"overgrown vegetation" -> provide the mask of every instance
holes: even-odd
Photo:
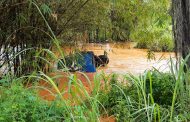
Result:
[[[3,85],[0,87],[0,91],[1,95],[0,96],[0,103],[1,101],[0,108],[0,121],[26,121],[63,121],[65,120],[67,115],[66,114],[64,104],[61,102],[55,101],[51,103],[49,103],[46,101],[41,99],[38,95],[36,91],[30,89],[24,88],[25,87],[21,84],[17,83],[12,83],[7,89],[7,87]]]
[[[174,45],[172,35],[172,30],[171,11],[171,1],[169,0],[151,0],[139,5],[142,7],[141,8],[138,12],[138,23],[133,31],[131,35],[132,40],[134,40],[138,42],[137,48],[148,48],[154,51],[173,51]]]
[[[5,68],[4,72],[0,80],[0,121],[44,121],[93,122],[100,121],[99,119],[102,114],[114,115],[117,120],[122,122],[129,121],[146,121],[150,122],[173,121],[190,121],[190,91],[189,78],[190,70],[186,65],[189,55],[185,60],[180,62],[178,69],[174,68],[172,60],[171,63],[172,67],[170,73],[164,73],[157,71],[146,71],[143,75],[137,76],[127,74],[122,76],[123,81],[114,74],[109,75],[103,74],[96,74],[92,82],[85,74],[81,73],[87,79],[91,92],[86,91],[86,86],[79,80],[75,74],[71,74],[64,63],[65,62],[64,53],[59,46],[65,42],[76,43],[93,41],[100,42],[107,40],[123,41],[130,40],[138,42],[137,48],[149,48],[150,51],[173,51],[173,45],[171,31],[171,19],[169,15],[170,1],[162,0],[129,0],[112,1],[104,0],[100,1],[82,0],[51,1],[29,0],[2,0],[0,3],[0,54],[0,68]],[[50,76],[48,72],[52,71],[57,72],[60,70],[51,68],[57,60],[60,63],[59,68],[64,69],[66,78],[68,76],[68,89],[59,90],[59,85],[58,78],[63,77],[63,75]],[[42,99],[39,93],[40,88],[50,92],[56,98],[50,102]],[[52,52],[52,48],[57,48],[61,56],[62,60]],[[71,95],[71,99],[64,99],[63,95],[67,92]],[[51,86],[40,86],[40,81],[44,81]],[[78,54],[71,57],[75,60]]]
[[[6,71],[12,71],[17,75],[28,74],[37,68],[37,70],[42,70],[47,73],[49,70],[48,66],[40,59],[36,57],[36,55],[46,57],[48,53],[38,53],[44,48],[52,50],[54,46],[54,35],[58,38],[60,44],[68,43],[71,44],[84,43],[92,41],[98,42],[113,41],[137,41],[138,43],[137,48],[148,48],[153,51],[172,51],[174,46],[173,41],[172,43],[170,8],[170,0],[155,0],[141,1],[137,0],[129,1],[124,0],[116,1],[105,0],[101,1],[84,0],[62,1],[58,0],[54,1],[24,0],[25,1],[17,0],[2,0],[0,3],[0,12],[1,16],[0,21],[0,27],[1,67],[7,65]],[[30,60],[36,60],[36,63],[30,63]],[[47,67],[43,69],[39,67]]]
[[[184,72],[184,62],[182,62],[178,70],[173,70],[176,68],[172,68],[171,73],[163,73],[156,70],[152,71],[148,71],[141,75],[140,76],[128,75],[123,76],[126,82],[122,82],[118,79],[116,75],[113,75],[110,84],[111,87],[109,91],[102,91],[99,99],[110,115],[114,115],[117,119],[120,122],[137,121],[142,122],[147,121],[149,122],[156,121],[160,122],[165,121],[190,121],[190,117],[189,110],[190,109],[189,102],[189,93],[190,89],[189,84],[189,76],[188,78],[189,70]]]
[[[99,103],[96,98],[98,92],[96,91],[100,89],[100,80],[98,79],[94,81],[95,86],[93,92],[93,97],[85,90],[85,86],[80,82],[75,75],[69,75],[70,79],[69,80],[68,85],[71,84],[68,91],[63,90],[59,90],[57,86],[55,85],[56,81],[55,77],[50,77],[42,73],[40,76],[31,75],[27,78],[35,78],[36,80],[40,80],[44,79],[50,86],[43,86],[37,83],[33,84],[23,84],[26,79],[22,77],[17,79],[16,78],[10,79],[7,76],[0,80],[1,85],[0,88],[0,103],[1,101],[0,108],[0,121],[6,122],[7,121],[25,121],[23,122],[32,121],[30,122],[40,121],[47,122],[45,121],[52,122],[56,121],[59,122],[65,121],[68,122],[74,121],[81,122],[87,121],[96,122],[99,118],[100,114],[98,108]],[[42,98],[45,96],[40,96],[39,93],[40,90],[50,91],[55,98],[56,99],[52,101],[48,101]],[[66,99],[61,96],[68,92],[72,95],[72,99]],[[85,99],[89,104],[88,106],[84,104]],[[72,87],[76,87],[74,91],[73,91]],[[56,92],[53,92],[52,88],[55,89]],[[81,99],[81,94],[84,99]],[[56,77],[60,77],[58,74]],[[76,93],[75,90],[79,92]]]
[[[50,90],[49,87],[34,85],[27,87],[20,82],[23,78],[18,79],[6,77],[0,80],[1,84],[0,89],[0,102],[1,100],[0,109],[0,117],[1,121],[38,121],[36,120],[45,121],[93,121],[99,121],[100,115],[114,115],[118,122],[133,121],[140,121],[138,122],[146,121],[150,122],[155,121],[189,121],[190,119],[189,108],[190,97],[189,94],[190,90],[189,83],[189,70],[184,71],[185,62],[181,62],[178,71],[173,66],[170,73],[163,73],[156,70],[150,71],[146,71],[143,75],[137,76],[126,74],[119,78],[118,75],[112,74],[111,75],[101,74],[95,76],[93,84],[90,88],[94,90],[89,94],[85,89],[85,87],[80,80],[78,80],[76,76],[71,74],[68,84],[70,93],[72,93],[73,99],[61,99],[60,96],[66,92],[64,91],[59,91],[56,85],[56,78],[61,77],[58,75],[52,78],[42,73],[38,76],[31,76],[27,78],[34,78],[37,80],[44,79],[52,85],[57,91],[53,94],[58,97],[53,102],[48,102],[39,97],[38,92],[39,88]],[[83,95],[82,100],[79,94],[72,91],[72,87],[77,88]],[[101,81],[105,82],[101,86]],[[72,104],[74,101],[75,105]]]

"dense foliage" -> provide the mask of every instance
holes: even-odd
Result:
[[[154,51],[172,51],[174,47],[174,45],[172,37],[172,31],[171,12],[170,13],[171,6],[170,8],[171,1],[169,0],[149,0],[141,4],[140,5],[140,10],[136,13],[138,13],[138,23],[135,28],[131,35],[132,40],[136,40],[138,43],[137,47],[142,48],[148,48]]]
[[[190,109],[189,105],[189,95],[187,95],[190,89],[188,85],[186,85],[190,83],[184,84],[180,79],[180,83],[178,84],[173,74],[169,73],[163,73],[156,71],[151,71],[137,77],[132,75],[128,75],[125,77],[128,83],[119,81],[115,74],[112,77],[110,84],[111,88],[107,91],[102,91],[102,92],[98,99],[99,99],[109,114],[115,116],[119,122],[137,121],[141,122],[148,121],[167,121],[171,120],[171,116],[170,109],[172,108],[174,97],[177,98],[175,103],[173,107],[174,107],[173,116],[172,120],[185,121],[189,121],[190,117],[189,110]],[[178,91],[176,94],[176,86]],[[184,78],[185,76],[180,77]],[[104,109],[100,109],[100,111],[102,110]]]
[[[0,21],[0,32],[1,62],[0,67],[6,66],[5,72],[10,71],[19,76],[24,74],[28,74],[35,70],[40,70],[47,71],[48,69],[44,62],[38,57],[47,57],[47,52],[41,52],[41,50],[45,48],[51,50],[57,37],[64,41],[69,42],[75,42],[76,40],[80,41],[77,35],[82,34],[96,25],[100,25],[96,19],[103,20],[101,16],[94,18],[95,14],[94,13],[98,7],[100,11],[104,9],[98,6],[100,3],[88,0],[78,0],[68,1],[70,0],[62,1],[58,0],[54,1],[43,1],[23,0],[25,1],[17,0],[4,0],[0,2],[0,12],[1,16]],[[35,60],[35,62],[30,62],[31,60]],[[55,42],[63,42],[58,40]],[[94,4],[96,8],[93,8]],[[92,12],[92,14],[88,13]]]
[[[56,102],[49,103],[46,101],[42,100],[34,90],[28,89],[23,87],[23,85],[15,84],[13,84],[7,88],[5,86],[1,86],[0,89],[0,94],[1,92],[0,99],[0,103],[1,101],[0,108],[0,121],[8,122],[13,121],[22,121],[24,122],[31,121],[29,122],[40,121],[44,122],[47,121],[51,122],[56,121],[61,121],[65,120],[65,108],[64,108],[62,103],[54,101]]]
[[[2,79],[1,78],[0,83],[0,121],[5,122],[10,122],[14,121],[16,122],[20,121],[25,122],[64,122],[62,121],[70,122],[74,121],[81,122],[88,121],[92,122],[96,122],[97,121],[99,117],[99,113],[98,108],[96,104],[98,104],[97,100],[91,98],[90,96],[88,97],[84,88],[82,90],[83,97],[86,97],[89,103],[90,103],[88,107],[84,104],[83,103],[79,104],[80,103],[76,104],[78,102],[75,101],[83,101],[84,100],[78,99],[77,98],[74,102],[73,99],[61,99],[58,93],[53,93],[54,96],[55,94],[55,99],[51,101],[46,101],[48,100],[42,99],[46,96],[40,96],[38,92],[42,89],[49,91],[51,86],[47,87],[37,84],[23,85],[23,79],[21,78],[17,79],[15,78],[11,79],[7,77],[6,77]],[[71,87],[76,87],[81,90],[80,85],[73,83]],[[74,92],[72,94],[74,99],[74,96],[77,97]],[[73,79],[73,82],[78,82],[77,81],[77,79]],[[62,94],[66,93],[65,92],[64,90]],[[68,90],[71,91],[72,93],[72,90]],[[72,103],[75,102],[75,104]]]
[[[163,73],[158,71],[154,71],[152,72],[151,73],[151,79],[148,77],[147,76],[146,83],[146,93],[147,95],[152,93],[153,98],[155,103],[159,104],[160,105],[167,106],[172,104],[173,91],[174,91],[175,84],[175,80],[173,76],[169,73]],[[151,90],[152,88],[152,92]],[[150,81],[151,80],[153,81]]]
[[[93,89],[90,95],[85,89],[86,86],[81,83],[76,76],[71,74],[69,75],[70,79],[68,83],[69,88],[72,94],[76,99],[59,99],[59,94],[61,95],[66,92],[57,90],[58,94],[54,94],[58,97],[54,101],[50,102],[41,99],[38,95],[38,88],[42,88],[48,90],[48,87],[39,86],[33,85],[32,87],[19,83],[23,78],[16,79],[8,75],[0,80],[0,114],[0,120],[5,121],[38,121],[36,120],[45,121],[93,121],[98,121],[101,114],[105,114],[114,115],[118,121],[124,122],[131,121],[146,121],[150,122],[155,121],[189,121],[190,117],[189,110],[190,98],[189,94],[190,90],[189,79],[189,69],[184,70],[185,63],[181,62],[177,71],[174,66],[170,73],[163,73],[156,70],[152,71],[146,71],[143,75],[137,76],[126,74],[119,78],[114,74],[112,75],[100,74],[94,77],[93,86],[91,83]],[[56,89],[59,89],[56,85],[56,78],[61,76],[49,77],[44,74],[40,74],[37,76],[29,75],[29,79],[33,77],[38,79],[43,78],[47,78],[49,83]],[[71,90],[72,86],[82,93],[83,99]],[[101,86],[101,81],[105,82]],[[72,105],[73,101],[76,105]],[[67,102],[72,104],[66,104]]]
[[[38,57],[47,57],[47,53],[38,53],[44,48],[51,50],[56,39],[58,43],[80,43],[93,41],[102,42],[114,40],[115,41],[125,41],[130,40],[139,42],[138,43],[137,47],[142,48],[148,48],[154,51],[173,51],[173,46],[171,30],[171,19],[169,15],[170,4],[170,0],[152,0],[144,1],[136,0],[128,1],[124,0],[116,1],[105,0],[101,1],[83,0],[71,0],[62,1],[58,0],[54,1],[24,0],[25,1],[17,0],[4,0],[0,2],[0,12],[1,16],[0,21],[0,36],[1,58],[1,67],[6,65],[6,71],[14,71],[14,74],[18,75],[31,73],[34,69],[46,71],[49,71],[49,67]],[[30,60],[37,60],[31,64]]]
[[[42,70],[42,66],[43,67],[45,67],[45,64],[36,57],[37,53],[39,53],[42,48],[50,48],[52,45],[52,39],[51,37],[52,35],[50,31],[47,31],[48,27],[44,20],[43,17],[42,18],[42,12],[44,16],[53,30],[57,29],[56,28],[56,24],[54,19],[51,15],[51,11],[49,7],[54,5],[55,7],[54,3],[50,2],[51,1],[45,3],[44,1],[36,1],[36,2],[25,0],[24,1],[20,0],[4,0],[0,2],[0,12],[1,16],[0,21],[0,38],[1,58],[1,68],[3,67],[2,66],[6,66],[5,73],[8,71],[13,72],[14,70],[14,74],[15,74],[19,76],[25,74],[32,73],[30,72],[36,69],[37,70]],[[45,57],[47,53],[42,53],[39,55]],[[35,62],[29,62],[33,60],[37,61]],[[37,66],[40,66],[41,68],[37,68]]]
[[[58,48],[59,44],[88,42],[93,41],[97,42],[114,41],[134,41],[138,42],[137,47],[142,48],[149,48],[149,51],[172,51],[174,46],[172,40],[170,10],[170,0],[122,0],[118,1],[114,0],[64,0],[66,1],[58,0],[1,0],[0,5],[0,69],[5,68],[3,73],[7,76],[9,80],[3,77],[0,78],[0,121],[87,121],[94,122],[98,121],[101,113],[106,114],[114,115],[118,121],[124,122],[127,121],[146,121],[150,122],[155,121],[190,121],[190,113],[189,115],[190,104],[189,69],[184,70],[183,62],[180,63],[179,69],[173,70],[169,73],[161,73],[157,71],[149,71],[144,74],[139,76],[127,75],[122,76],[127,82],[122,83],[115,74],[110,78],[105,76],[105,86],[101,86],[101,81],[100,76],[95,77],[92,85],[89,79],[85,76],[93,89],[91,95],[84,89],[86,88],[76,76],[68,72],[69,76],[68,87],[69,91],[77,98],[78,105],[71,105],[73,101],[59,98],[66,91],[59,91],[57,84],[54,80],[61,76],[56,76],[52,78],[42,73],[49,70],[49,64],[53,64],[57,57],[51,52],[52,48]],[[45,79],[55,89],[56,93],[57,99],[51,102],[43,101],[38,95],[38,90],[39,86],[28,86],[21,83],[23,79],[28,81]],[[71,90],[73,87],[80,91],[84,98],[83,99]],[[72,59],[76,59],[79,55],[72,55]],[[13,77],[12,72],[19,77],[17,79]],[[63,61],[58,65],[62,68]],[[62,52],[62,59],[65,54]],[[42,87],[48,91],[50,89]],[[51,58],[49,54],[53,55]]]

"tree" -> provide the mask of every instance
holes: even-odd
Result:
[[[190,52],[190,1],[188,0],[172,0],[172,7],[173,13],[172,11],[173,28],[175,43],[175,50],[178,57],[178,58],[180,57],[185,58]],[[190,68],[190,61],[189,59],[187,63]]]
[[[172,30],[172,24],[171,17],[169,13],[171,6],[171,1],[169,0],[144,0],[142,1],[137,1],[136,4],[138,6],[135,13],[137,17],[137,21],[133,31],[131,33],[131,38],[132,40],[136,40],[138,42],[137,47],[142,48],[147,48],[153,51],[173,51],[174,43],[173,45]]]
[[[49,35],[51,35],[50,32],[46,32],[43,30],[48,30],[48,29],[43,20],[39,12],[34,4],[32,4],[32,1],[24,0],[2,0],[0,3],[0,42],[1,54],[0,68],[4,65],[8,66],[8,71],[14,71],[14,74],[17,75],[25,74],[29,73],[35,69],[38,64],[40,67],[44,67],[45,64],[42,64],[38,59],[34,57],[36,52],[40,50],[42,46],[44,48],[49,48],[51,43]],[[54,21],[52,17],[50,14],[51,10],[48,6],[49,3],[47,3],[40,1],[42,2],[38,2],[39,7],[42,11],[45,17],[48,21],[49,22],[51,27],[55,27]],[[45,56],[46,54],[44,53],[40,56]],[[37,62],[31,62],[31,60],[35,60]],[[22,51],[22,53],[18,53]],[[29,49],[27,50],[24,49]]]
[[[40,70],[46,70],[46,62],[42,61],[39,57],[48,57],[46,52],[39,53],[43,49],[49,49],[53,46],[52,42],[52,37],[53,37],[52,33],[47,25],[48,23],[54,34],[58,36],[62,35],[64,31],[70,30],[70,26],[74,23],[73,21],[78,14],[81,10],[90,0],[66,0],[64,1],[56,0],[1,0],[0,5],[0,50],[0,69],[2,66],[6,66],[10,72],[14,71],[14,74],[19,76],[33,72],[35,70],[39,71]],[[48,22],[46,24],[45,20]],[[81,20],[79,24],[80,26]]]

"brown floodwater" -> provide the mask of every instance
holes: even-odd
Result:
[[[129,73],[137,74],[142,73],[147,69],[150,69],[154,67],[161,70],[161,71],[165,71],[169,70],[168,65],[168,61],[171,57],[175,57],[175,54],[172,52],[163,52],[155,53],[155,59],[157,60],[150,60],[152,61],[147,60],[147,50],[145,49],[140,49],[132,48],[136,45],[133,43],[123,43],[117,44],[110,43],[106,44],[91,44],[79,45],[78,48],[82,50],[85,50],[92,51],[97,55],[102,55],[105,49],[108,53],[109,60],[109,64],[105,67],[101,68],[98,69],[98,72],[104,71],[107,74],[115,72],[120,74]],[[69,90],[69,75],[64,72],[54,72],[56,73],[51,73],[50,76],[62,76],[60,77],[54,77],[55,79],[53,80],[57,83],[59,91],[64,91],[63,98],[64,99],[68,99],[72,102],[69,104],[74,105],[78,104],[81,102],[79,98],[86,99],[85,95],[84,94],[84,88],[90,95],[94,87],[94,82],[90,82],[88,81],[93,81],[95,73],[85,73],[85,75],[79,72],[76,72],[72,74],[76,74],[77,78],[81,81],[84,86],[82,89],[75,86],[76,85],[71,85]],[[55,99],[56,91],[52,86],[46,82],[42,81],[41,80],[40,85],[46,87],[50,90],[49,91],[45,89],[39,90],[39,94],[42,98],[50,101]],[[101,122],[115,122],[116,120],[113,115],[109,117],[107,116],[101,116],[100,119]],[[69,50],[68,46],[62,49],[68,53],[75,48],[71,47]],[[104,89],[104,82],[100,78],[101,88]],[[86,80],[86,76],[90,79],[88,80],[87,78]],[[73,92],[68,92],[71,91]]]
[[[143,73],[145,70],[150,69],[154,67],[162,71],[167,71],[169,70],[169,66],[168,64],[170,57],[174,59],[175,55],[173,52],[158,52],[154,53],[155,57],[155,60],[147,60],[147,50],[145,49],[139,49],[133,48],[135,45],[135,43],[123,43],[115,44],[111,43],[103,44],[90,44],[80,45],[77,47],[81,50],[93,51],[96,55],[101,55],[106,51],[108,52],[109,62],[107,66],[102,68],[98,68],[98,72],[104,71],[108,74],[113,72],[121,74],[127,73],[131,73],[136,74]],[[63,99],[70,99],[71,103],[71,105],[75,105],[79,103],[80,103],[79,97],[83,99],[85,99],[84,91],[79,89],[75,86],[71,86],[71,91],[75,91],[73,92],[69,92],[69,85],[68,87],[69,77],[63,72],[52,73],[51,76],[61,75],[62,77],[59,78],[55,80],[58,85],[58,89],[61,91],[65,91],[63,95]],[[76,72],[77,78],[81,80],[84,86],[84,88],[90,95],[94,86],[93,82],[90,84],[84,75],[78,72]],[[53,88],[48,91],[46,90],[39,90],[39,95],[43,98],[50,101],[55,99],[55,95],[51,95],[57,92]],[[99,118],[101,122],[116,122],[116,120],[114,116],[102,116]],[[93,81],[95,73],[85,73],[86,76],[90,79],[88,80]],[[63,50],[67,53],[76,48],[71,47],[71,48],[66,47],[64,48],[63,46]],[[42,86],[48,86],[50,85],[45,82],[42,81],[40,82]],[[104,83],[102,80],[101,82],[100,82],[104,87]],[[75,93],[74,95],[71,93]]]
[[[159,69],[159,70],[164,72],[169,71],[169,62],[170,58],[174,58],[175,56],[174,52],[154,52],[155,60],[148,60],[147,57],[147,49],[140,49],[134,48],[135,44],[136,43],[130,42],[127,43],[116,43],[96,44],[92,43],[88,44],[82,44],[78,46],[80,49],[85,50],[92,51],[97,55],[102,55],[104,52],[104,50],[108,52],[109,62],[109,63],[106,67],[100,68],[98,68],[98,72],[103,71],[107,73],[117,73],[121,74],[128,73],[136,74],[143,73],[145,70],[154,68]]]

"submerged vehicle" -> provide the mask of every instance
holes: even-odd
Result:
[[[105,66],[109,63],[109,59],[107,55],[107,53],[108,52],[104,51],[104,55],[98,55],[100,56],[95,55],[93,51],[82,51],[82,52],[70,55],[68,55],[61,59],[59,59],[58,65],[58,69],[66,69],[71,72],[79,71],[86,72],[96,72],[96,68],[98,67]]]

